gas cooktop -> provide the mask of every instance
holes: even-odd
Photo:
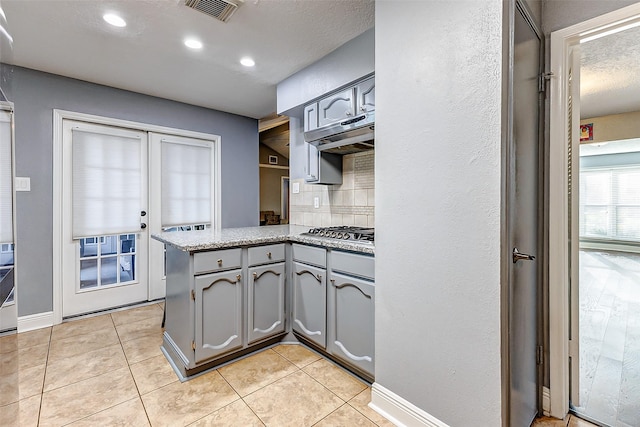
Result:
[[[333,227],[327,227],[311,228],[309,231],[301,234],[308,235],[345,240],[349,240],[361,242],[367,242],[374,243],[374,228],[346,226],[335,226]]]

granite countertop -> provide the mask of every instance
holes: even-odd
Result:
[[[301,235],[301,233],[307,232],[310,227],[293,225],[276,225],[270,226],[231,228],[215,231],[211,229],[198,231],[185,231],[165,232],[153,234],[152,238],[185,251],[194,252],[242,246],[248,246],[271,243],[286,242],[295,242],[321,246],[328,248],[341,249],[370,254],[375,254],[375,246],[367,242],[348,241],[335,239]]]

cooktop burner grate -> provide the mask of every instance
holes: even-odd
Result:
[[[336,226],[332,227],[326,227],[312,228],[307,232],[301,234],[323,237],[364,242],[374,242],[374,228],[347,226]]]

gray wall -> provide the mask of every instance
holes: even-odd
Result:
[[[305,167],[307,155],[303,134],[304,125],[303,120],[303,108],[304,104],[327,93],[346,85],[374,72],[375,66],[375,29],[370,29],[359,36],[349,41],[318,61],[279,83],[277,87],[277,97],[278,113],[287,114],[290,118],[289,126],[290,132],[290,176],[292,180],[305,178]]]
[[[222,227],[258,226],[259,195],[258,162],[258,139],[257,120],[103,86],[19,67],[15,67],[12,74],[11,99],[15,103],[16,163],[16,175],[31,177],[31,191],[17,193],[17,225],[16,254],[19,264],[17,272],[18,300],[18,316],[52,311],[52,230],[59,225],[52,223],[52,170],[53,166],[52,137],[53,109],[61,109],[144,123],[221,135],[222,153]]]
[[[279,114],[287,113],[292,109],[320,96],[350,83],[374,71],[374,29],[370,29],[359,36],[347,42],[315,63],[289,77],[277,85],[277,110]]]
[[[376,298],[376,382],[451,426],[501,426],[501,331],[500,304],[501,132],[502,0],[461,0],[454,1],[377,1],[375,34],[376,76]]]
[[[621,8],[638,2],[635,0],[545,0],[543,4],[543,28],[546,35],[552,32],[587,20]]]

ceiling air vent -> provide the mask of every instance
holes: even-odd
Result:
[[[185,5],[189,7],[204,13],[224,22],[227,22],[230,17],[231,17],[238,7],[238,5],[232,2],[224,0],[185,0]]]

